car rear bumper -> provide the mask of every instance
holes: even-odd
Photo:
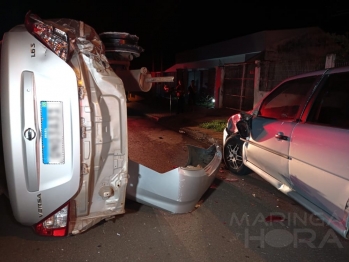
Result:
[[[175,213],[186,213],[192,211],[197,203],[212,183],[220,167],[222,156],[221,150],[219,146],[213,145],[207,149],[197,147],[188,145],[189,151],[188,164],[184,167],[179,167],[168,172],[164,173],[159,173],[129,159],[129,179],[126,194],[126,198],[143,204],[148,205]]]

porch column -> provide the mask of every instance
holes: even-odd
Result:
[[[223,91],[224,73],[224,67],[215,67],[215,80],[214,95],[215,103],[214,108],[222,108],[223,106]]]
[[[260,60],[256,60],[255,63],[254,84],[254,102],[253,107],[258,103],[261,97],[260,90],[259,92],[260,80],[260,67],[261,62]]]

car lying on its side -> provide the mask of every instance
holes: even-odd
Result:
[[[36,232],[41,235],[62,236],[81,233],[103,220],[107,220],[125,212],[125,198],[166,210],[173,213],[184,213],[192,211],[213,180],[220,166],[222,155],[219,145],[213,144],[207,149],[189,146],[188,162],[182,166],[163,174],[157,172],[128,159],[126,92],[128,87],[135,88],[136,84],[140,84],[140,90],[148,90],[150,74],[143,68],[134,72],[120,71],[120,75],[113,70],[105,54],[105,47],[100,37],[93,28],[83,22],[70,19],[56,19],[44,20],[30,12],[26,15],[24,25],[17,25],[4,35],[1,44],[1,109],[2,141],[8,194],[15,219],[23,225],[33,226]],[[138,38],[122,33],[109,33],[102,36],[110,42],[117,43],[117,51],[122,59],[139,50],[134,44]],[[117,37],[125,37],[133,41],[124,41]],[[120,63],[125,66],[125,59]]]
[[[301,204],[325,222],[344,238],[348,238],[349,216],[349,94],[349,66],[318,71],[304,74],[286,79],[271,91],[250,111],[231,116],[223,133],[223,158],[226,165],[232,173],[239,175],[245,175],[253,171],[275,187]]]

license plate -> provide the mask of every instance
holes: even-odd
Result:
[[[63,164],[65,160],[64,153],[64,144],[63,121],[63,103],[58,101],[40,101],[41,117],[41,124],[42,130],[41,134],[42,140],[42,155],[44,164]]]

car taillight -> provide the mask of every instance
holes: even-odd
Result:
[[[43,20],[35,14],[28,12],[25,17],[25,25],[27,30],[42,43],[51,50],[58,56],[65,61],[69,60],[71,56],[72,50],[70,50],[70,42],[76,40],[68,30],[61,26],[49,21]]]
[[[69,205],[70,204],[66,204],[63,208],[61,207],[54,213],[34,226],[34,229],[37,234],[45,236],[66,236],[68,231]]]

